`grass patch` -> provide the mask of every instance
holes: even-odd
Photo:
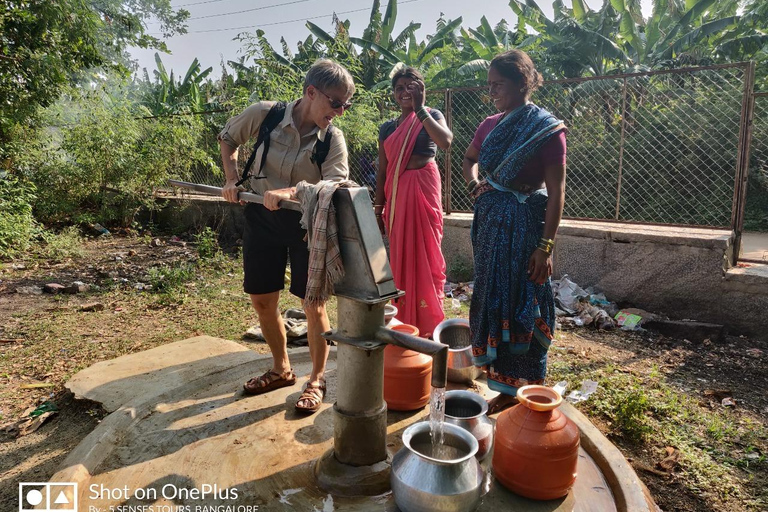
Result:
[[[590,417],[601,420],[609,429],[608,434],[615,442],[637,453],[649,453],[652,465],[664,458],[664,447],[674,447],[680,451],[679,465],[670,477],[679,482],[693,494],[705,499],[715,499],[720,503],[743,502],[748,510],[764,510],[767,496],[765,472],[768,468],[764,454],[768,449],[768,429],[760,421],[739,415],[735,410],[720,407],[713,409],[702,407],[698,398],[682,391],[677,385],[669,381],[654,368],[646,375],[635,375],[610,362],[596,366],[577,364],[575,356],[565,353],[549,363],[548,380],[552,383],[562,380],[569,382],[569,389],[578,389],[582,380],[589,379],[599,382],[598,391],[578,407]]]
[[[44,233],[43,238],[45,242],[45,246],[41,249],[40,257],[56,261],[61,261],[72,258],[72,259],[81,258],[85,255],[84,243],[84,239],[81,235],[79,229],[75,226],[70,226],[65,228],[58,234],[50,232]]]

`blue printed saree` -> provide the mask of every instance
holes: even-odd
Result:
[[[513,181],[527,162],[549,138],[565,128],[563,123],[545,110],[532,103],[518,108],[503,118],[484,140],[479,155],[480,170],[487,184],[481,184],[484,191],[476,199],[471,237],[474,251],[475,282],[470,311],[470,319],[474,363],[478,366],[488,365],[488,381],[490,389],[514,396],[519,386],[542,383],[546,373],[547,353],[554,332],[555,314],[554,298],[549,280],[543,285],[538,285],[528,279],[527,273],[530,256],[536,248],[543,231],[547,200],[546,188],[527,194],[511,189]]]

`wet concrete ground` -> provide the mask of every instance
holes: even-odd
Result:
[[[397,511],[391,492],[376,497],[348,498],[329,495],[315,484],[314,462],[332,447],[336,374],[335,349],[330,356],[327,378],[328,393],[320,411],[308,417],[293,410],[311,366],[307,349],[291,351],[292,363],[299,379],[295,385],[258,396],[244,396],[240,391],[242,382],[270,367],[270,357],[258,356],[235,342],[200,336],[94,365],[76,375],[67,385],[80,396],[108,403],[113,411],[68,457],[51,481],[77,483],[77,492],[71,487],[61,487],[71,503],[77,497],[80,509],[92,512],[244,512],[282,510],[333,511]],[[612,490],[590,455],[582,449],[576,486],[566,498],[540,503],[516,496],[489,478],[489,489],[478,510],[560,511],[571,510],[616,510]],[[428,409],[407,413],[389,412],[387,446],[392,455],[403,446],[400,437],[407,426],[426,417]],[[605,440],[584,425],[581,430],[596,437],[581,443],[594,453]],[[568,416],[581,415],[570,406],[562,406]],[[633,474],[619,474],[631,487]],[[480,394],[490,394],[482,381],[478,382]],[[630,467],[623,458],[613,461]],[[59,488],[50,491],[58,497]]]

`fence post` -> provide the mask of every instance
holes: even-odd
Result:
[[[750,60],[745,69],[744,88],[741,113],[735,179],[732,215],[732,228],[734,232],[734,244],[731,256],[731,264],[735,266],[738,262],[740,253],[746,203],[746,195],[748,176],[753,122],[754,98],[755,62]]]
[[[617,182],[616,202],[615,215],[615,220],[619,220],[623,169],[623,157],[625,138],[626,116],[627,86],[627,78],[624,76],[623,81],[621,123],[621,129],[619,153],[618,173]]]
[[[445,160],[444,208],[444,210],[446,215],[450,215],[452,210],[452,159],[453,145],[446,151]],[[453,94],[451,89],[446,89],[444,102],[445,106],[445,113],[446,123],[450,131],[453,131],[452,120],[452,98]]]

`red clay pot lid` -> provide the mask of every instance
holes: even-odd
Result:
[[[546,386],[538,385],[529,385],[518,388],[517,395],[518,402],[531,410],[543,412],[554,410],[562,403],[562,398],[560,394],[553,389]]]

